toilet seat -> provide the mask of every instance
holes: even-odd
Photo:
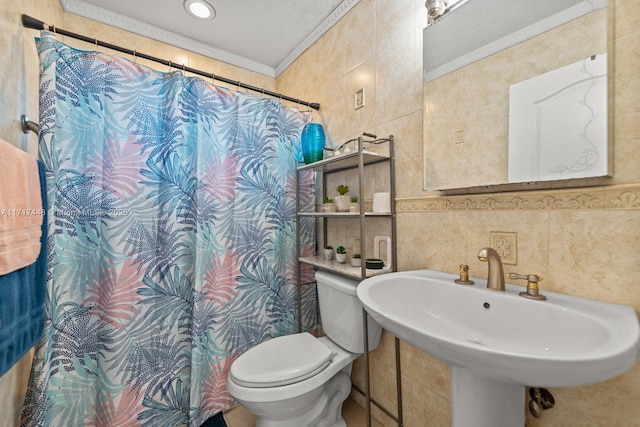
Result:
[[[237,384],[245,387],[256,388],[262,388],[282,386],[302,381],[315,375],[323,370],[328,366],[335,355],[327,346],[307,332],[278,337],[262,343],[252,348],[239,357],[232,365],[230,371],[230,377]]]

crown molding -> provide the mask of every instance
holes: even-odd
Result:
[[[122,15],[80,0],[60,0],[65,11],[105,24],[168,44],[224,62],[251,71],[273,78],[277,77],[326,32],[357,4],[361,0],[344,0],[283,60],[276,68],[247,58],[174,33],[129,17]]]
[[[358,4],[360,0],[343,0],[332,12],[329,16],[322,21],[293,51],[277,66],[275,71],[276,77],[283,73],[303,52],[314,44],[318,40],[357,4]]]
[[[522,29],[505,36],[433,69],[423,71],[423,77],[424,81],[429,81],[434,80],[456,70],[515,45],[532,38],[552,29],[560,26],[597,10],[603,9],[607,7],[607,0],[584,0],[574,6],[557,13],[539,21]]]
[[[627,184],[584,188],[526,192],[499,193],[472,195],[440,196],[401,198],[396,198],[396,211],[400,213],[441,211],[547,211],[570,210],[640,210],[640,184]]]

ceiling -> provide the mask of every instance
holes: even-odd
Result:
[[[198,20],[187,13],[184,7],[184,0],[60,0],[65,11],[148,37],[275,78],[286,69],[302,52],[316,41],[360,0],[206,0],[216,9],[216,17],[212,20]],[[95,35],[84,34],[91,37]]]

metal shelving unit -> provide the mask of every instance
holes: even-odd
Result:
[[[321,186],[321,197],[327,196],[327,176],[342,171],[358,169],[359,212],[317,212],[301,211],[299,201],[297,205],[297,236],[300,241],[300,219],[305,218],[314,218],[321,223],[323,244],[327,243],[328,219],[350,218],[359,220],[360,254],[364,255],[360,267],[353,267],[349,264],[341,264],[334,261],[327,261],[320,254],[306,257],[301,256],[299,243],[297,248],[298,264],[298,309],[301,313],[301,264],[310,265],[317,269],[322,269],[360,280],[380,274],[396,271],[397,261],[396,238],[395,186],[394,151],[394,136],[378,139],[374,136],[364,134],[358,138],[344,144],[357,141],[357,149],[345,154],[336,155],[308,165],[300,165],[297,172],[310,170],[322,175]],[[365,236],[365,223],[372,218],[389,218],[391,233],[391,248],[387,248],[387,257],[391,256],[391,267],[379,270],[367,269],[364,257],[366,245]],[[391,201],[389,213],[365,211],[364,192],[364,168],[386,161],[389,168],[389,190]],[[368,346],[367,314],[363,309],[365,347],[365,390],[360,390],[357,386],[352,387],[365,396],[367,427],[371,426],[371,404],[375,405],[396,422],[399,427],[403,425],[399,339],[395,338],[397,403],[397,416],[370,397],[370,364]],[[380,153],[376,148],[388,143],[388,154]],[[296,186],[298,197],[300,189],[300,177],[298,172]],[[301,321],[299,315],[299,330],[301,330]],[[316,248],[316,252],[320,253],[321,249]],[[365,139],[366,135],[374,139]]]

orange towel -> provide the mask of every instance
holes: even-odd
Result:
[[[40,251],[40,245],[41,227],[44,213],[41,198],[38,168],[36,159],[14,146],[0,139],[0,276],[35,263]]]

